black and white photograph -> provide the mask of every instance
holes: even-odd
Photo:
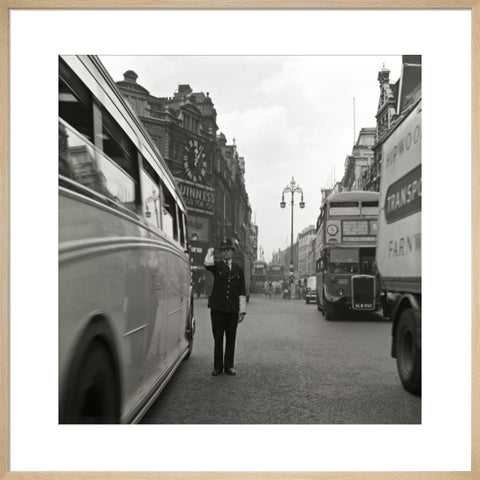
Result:
[[[59,60],[59,423],[276,424],[421,424],[421,169],[422,55],[362,56],[63,56]]]
[[[84,8],[10,11],[10,241],[8,432],[9,470],[18,472],[84,472],[87,478],[156,478],[240,478],[242,473],[253,478],[301,478],[302,472],[327,478],[396,473],[467,471],[472,467],[473,430],[472,279],[476,260],[471,249],[474,180],[472,168],[472,73],[470,12],[456,9],[325,10],[321,9]]]

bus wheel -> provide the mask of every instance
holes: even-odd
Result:
[[[191,311],[189,317],[187,329],[188,346],[188,350],[186,355],[184,359],[186,360],[190,357],[193,350],[193,346],[195,330],[196,326],[195,318],[193,314],[193,311]]]
[[[420,312],[412,308],[406,308],[400,315],[395,341],[396,343],[396,349],[397,367],[400,378],[405,390],[413,394],[420,394],[421,390],[421,345],[419,344],[421,324]]]
[[[186,334],[188,341],[188,349],[184,359],[185,360],[191,356],[193,349],[193,338],[195,335],[195,329],[196,325],[195,320],[195,316],[193,313],[193,301],[191,304],[190,312],[188,316],[187,325],[187,329]]]
[[[325,317],[327,321],[330,321],[335,319],[336,315],[336,308],[335,304],[326,300],[325,301]]]
[[[107,350],[101,341],[95,340],[88,349],[81,364],[81,368],[77,375],[72,377],[65,411],[60,423],[103,424],[118,423],[120,416],[120,401],[111,358]]]

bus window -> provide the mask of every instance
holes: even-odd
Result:
[[[162,215],[162,219],[163,231],[168,235],[175,240],[178,240],[178,229],[176,209],[176,203],[174,198],[168,190],[162,183],[163,201]]]
[[[361,210],[363,215],[373,215],[378,216],[379,212],[379,202],[377,201],[365,201],[361,203]]]
[[[358,249],[332,249],[330,252],[330,260],[328,268],[329,273],[358,273],[359,252]]]
[[[157,182],[144,170],[142,170],[142,203],[144,211],[143,212],[149,224],[159,229],[162,228],[161,220],[160,187],[157,178]],[[145,168],[145,161],[144,166]]]
[[[133,179],[101,152],[93,147],[82,135],[61,123],[59,131],[63,132],[60,142],[60,172],[88,188],[104,195],[110,199],[122,204],[131,210],[135,210],[135,183]]]
[[[360,249],[360,265],[362,274],[375,275],[376,271],[375,270],[375,248],[366,248],[364,249]]]
[[[101,108],[94,104],[95,134],[95,146],[133,178],[137,177],[138,165],[136,159],[136,148],[128,137],[121,129],[117,123],[105,109]]]
[[[185,241],[186,237],[185,232],[185,220],[183,212],[178,207],[178,214],[180,238],[180,244],[184,247],[186,247],[186,243]]]
[[[359,215],[360,213],[359,204],[357,201],[351,202],[353,201],[347,201],[343,202],[331,202],[329,205],[329,216],[340,216]]]
[[[336,263],[330,263],[329,265],[328,272],[332,274],[340,274],[347,273],[351,274],[354,273],[358,273],[358,264],[350,263],[334,262]]]
[[[93,127],[92,96],[86,87],[66,65],[61,61],[59,66],[61,77],[59,80],[59,116],[63,119],[84,137],[89,141],[93,143]]]

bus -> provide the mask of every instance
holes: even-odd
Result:
[[[268,280],[273,282],[277,281],[278,282],[282,282],[284,279],[284,265],[272,263],[268,265],[267,270],[267,274]]]
[[[379,206],[379,192],[350,191],[331,194],[323,203],[316,227],[315,251],[317,307],[324,315],[327,320],[334,320],[342,310],[376,311],[380,302],[380,292],[375,269],[375,256]]]
[[[252,271],[251,293],[263,293],[264,289],[264,285],[267,278],[267,263],[262,260],[257,260],[253,262]]]
[[[186,206],[177,184],[151,139],[98,58],[94,56],[60,56],[59,61],[59,371],[59,424],[137,423],[160,393],[182,361],[192,353],[195,323],[186,227]]]

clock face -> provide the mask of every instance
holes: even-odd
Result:
[[[196,182],[204,178],[207,168],[206,155],[204,147],[198,140],[189,140],[184,149],[184,165],[185,171],[189,179]]]

